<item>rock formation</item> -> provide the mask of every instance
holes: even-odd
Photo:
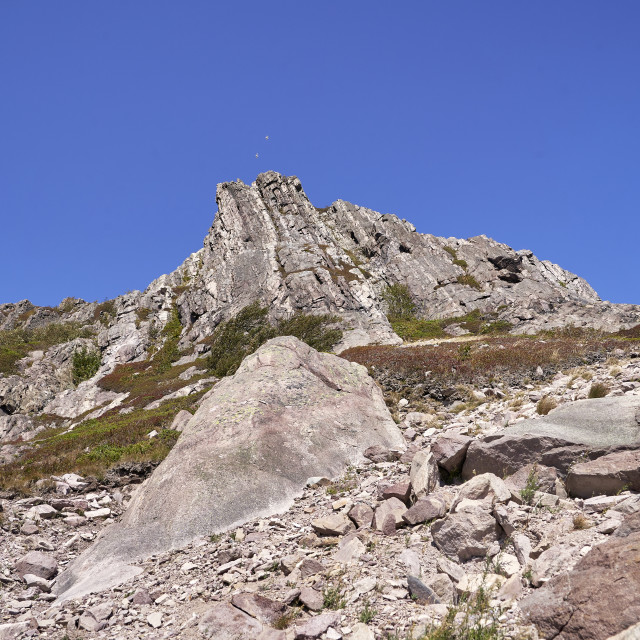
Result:
[[[58,592],[64,597],[76,597],[95,589],[103,589],[136,573],[137,569],[121,565],[184,546],[198,536],[207,536],[239,526],[254,518],[284,511],[301,492],[309,478],[317,476],[334,477],[340,475],[348,464],[363,461],[362,453],[372,444],[403,450],[404,442],[384,403],[381,392],[363,367],[328,354],[320,354],[295,338],[275,338],[245,359],[236,374],[219,382],[208,394],[195,414],[184,427],[179,441],[138,494],[121,523],[111,528],[86,556],[81,557],[58,581]]]
[[[485,637],[631,639],[638,635],[640,578],[630,558],[638,551],[640,428],[640,307],[602,302],[585,281],[555,265],[481,236],[465,240],[418,234],[410,223],[341,201],[321,210],[311,205],[297,179],[268,172],[249,185],[228,182],[217,187],[219,209],[202,249],[147,287],[97,304],[67,297],[57,308],[36,307],[27,301],[0,305],[0,638],[58,637],[100,633],[107,638],[171,637],[282,640],[379,640],[386,637],[421,637],[434,627],[464,637],[461,625],[471,625]],[[206,356],[215,352],[218,327],[255,301],[267,307],[273,324],[297,314],[332,315],[344,334],[333,355],[319,353],[293,337],[256,340],[234,376],[217,370]],[[403,346],[386,315],[385,293],[391,285],[406,285],[422,319],[457,317],[474,310],[492,314],[511,334],[466,336],[461,322],[449,331],[459,337]],[[560,332],[525,336],[568,325],[622,334]],[[251,337],[253,328],[242,326],[235,337]],[[238,348],[231,339],[217,349]]]

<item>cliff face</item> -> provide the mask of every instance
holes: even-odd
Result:
[[[396,283],[407,284],[425,318],[459,316],[475,309],[491,312],[499,311],[500,318],[511,322],[518,333],[572,324],[612,330],[637,322],[639,310],[630,305],[613,305],[602,302],[594,290],[581,278],[550,262],[538,260],[530,251],[517,251],[484,236],[462,240],[417,233],[414,226],[406,221],[339,200],[326,209],[317,209],[311,205],[298,179],[271,172],[261,174],[251,186],[238,182],[220,184],[217,192],[218,214],[205,240],[200,272],[179,301],[182,317],[193,325],[189,332],[193,340],[206,335],[210,327],[256,299],[262,300],[276,317],[297,311],[339,313],[353,330],[346,335],[345,345],[398,342],[386,319],[381,293],[385,286]]]

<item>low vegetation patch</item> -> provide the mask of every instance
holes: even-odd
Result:
[[[218,377],[232,375],[246,356],[252,353],[268,340],[277,336],[295,336],[319,351],[329,351],[342,337],[342,331],[333,326],[340,318],[329,315],[294,314],[291,318],[283,320],[275,324],[270,323],[268,317],[268,309],[256,302],[241,310],[235,317],[219,325],[211,336],[204,341],[212,345],[207,361],[209,370]]]
[[[540,488],[537,467],[535,463],[528,475],[524,488],[520,491],[520,495],[524,504],[531,505],[533,501],[536,492]]]
[[[545,396],[538,402],[536,408],[536,412],[540,415],[548,415],[549,412],[557,407],[557,404],[555,400],[549,396]]]
[[[100,366],[101,359],[100,352],[96,350],[88,350],[84,347],[74,352],[72,359],[72,378],[75,385],[94,376],[97,372]]]
[[[546,335],[542,338],[526,336],[488,336],[482,341],[464,344],[470,348],[461,352],[459,343],[446,342],[436,345],[424,345],[403,347],[389,346],[369,346],[352,348],[340,353],[343,358],[363,364],[386,391],[401,392],[418,401],[419,396],[465,384],[485,385],[500,381],[510,384],[518,384],[527,376],[535,377],[537,367],[541,366],[549,377],[561,370],[604,361],[610,352],[625,344],[619,339],[594,334],[587,337],[575,338]]]
[[[482,290],[482,286],[475,277],[469,274],[465,273],[465,274],[458,276],[456,280],[459,284],[463,285],[468,286],[477,290],[480,291]]]
[[[590,388],[588,395],[588,399],[602,398],[606,396],[609,392],[608,388],[605,384],[601,383],[593,383]]]
[[[491,607],[489,594],[482,586],[475,594],[463,594],[457,606],[450,607],[443,621],[439,625],[434,626],[421,636],[418,640],[501,640],[504,636],[499,624],[500,609]]]
[[[3,466],[3,472],[0,478],[0,487],[29,493],[37,480],[70,472],[101,478],[115,463],[123,461],[143,461],[160,462],[168,453],[177,440],[179,433],[168,429],[178,411],[191,408],[202,394],[195,394],[190,396],[167,402],[155,410],[138,409],[126,414],[119,413],[119,409],[115,409],[96,419],[86,420],[70,431],[61,427],[47,429],[31,442],[32,447],[11,463]],[[151,439],[147,436],[154,429],[159,435]]]
[[[41,350],[45,351],[54,345],[61,344],[80,337],[88,338],[93,336],[93,329],[76,323],[53,322],[39,328],[26,329],[0,330],[0,374],[11,374],[17,371],[17,361],[27,356],[30,351]]]

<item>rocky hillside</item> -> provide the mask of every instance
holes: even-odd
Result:
[[[483,236],[465,240],[418,234],[409,222],[340,201],[323,210],[311,206],[298,179],[268,172],[249,186],[237,181],[218,186],[218,211],[203,248],[147,288],[96,304],[68,297],[56,308],[36,307],[27,301],[0,305],[0,637],[156,637],[300,640],[559,638],[609,638],[640,621],[640,575],[624,561],[640,540],[638,454],[640,447],[640,307],[602,302],[584,280],[525,251],[515,251]]]

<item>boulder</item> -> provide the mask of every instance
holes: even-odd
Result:
[[[110,587],[139,573],[141,569],[130,562],[185,545],[197,537],[231,529],[253,519],[285,511],[301,493],[309,477],[338,477],[350,463],[362,463],[364,449],[376,444],[388,448],[403,449],[403,439],[387,408],[381,392],[364,367],[330,354],[321,354],[294,337],[274,338],[244,360],[235,375],[220,380],[186,425],[174,448],[135,494],[121,521],[109,527],[89,550],[73,561],[57,582],[57,593],[64,599]]]
[[[435,457],[429,448],[416,453],[411,464],[410,477],[411,486],[416,497],[420,497],[429,494],[437,487],[439,479],[438,469]]]
[[[457,497],[452,506],[453,511],[463,500],[480,501],[492,506],[498,503],[506,503],[511,497],[511,493],[505,484],[503,480],[491,473],[485,473],[474,477],[462,485],[461,489]]]
[[[491,472],[501,476],[515,474],[522,466],[538,462],[549,467],[554,467],[564,474],[583,455],[592,460],[618,450],[640,448],[640,426],[635,417],[640,404],[640,396],[623,396],[583,400],[563,405],[543,417],[525,420],[503,431],[472,442],[469,446],[462,471],[462,477],[467,480],[477,474]]]
[[[541,637],[559,640],[600,640],[622,632],[638,622],[640,618],[640,563],[638,557],[640,546],[640,512],[627,517],[623,525],[606,541],[592,548],[570,571],[553,578],[544,586],[520,602],[522,613],[537,627]]]
[[[626,488],[635,491],[640,491],[640,450],[626,451],[609,454],[588,462],[577,464],[571,467],[567,476],[567,490],[572,497],[586,498],[602,495],[615,495]]]
[[[442,497],[432,494],[419,499],[402,515],[403,519],[408,525],[412,526],[442,517],[446,514],[447,510],[445,501]]]
[[[473,557],[486,555],[491,545],[499,540],[501,530],[493,516],[480,503],[476,506],[467,506],[465,510],[449,514],[445,519],[436,521],[431,528],[434,543],[442,552],[450,556],[457,556],[460,561],[465,561]]]
[[[256,593],[241,593],[233,596],[231,601],[234,606],[248,614],[259,621],[266,624],[272,624],[283,615],[286,609],[286,605],[280,602],[277,602]]]
[[[472,441],[471,437],[459,434],[446,434],[439,437],[432,446],[432,451],[438,466],[451,474],[458,473],[461,469],[469,446]]]
[[[27,574],[31,574],[44,579],[49,580],[57,575],[58,569],[58,564],[54,557],[39,551],[31,551],[16,562],[15,569],[21,579]]]

